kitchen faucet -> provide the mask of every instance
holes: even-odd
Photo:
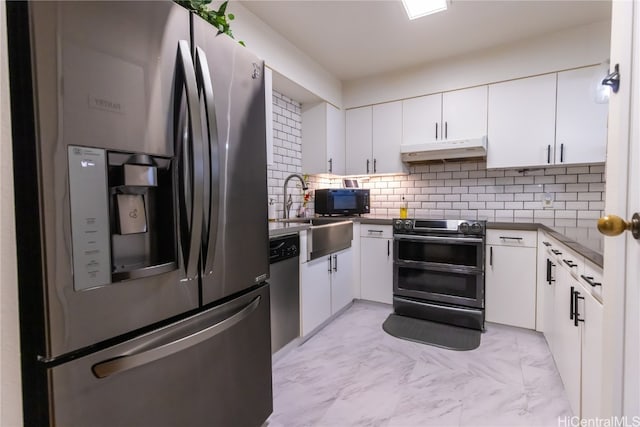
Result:
[[[308,187],[303,177],[299,174],[291,174],[285,179],[283,187],[283,191],[284,199],[283,197],[284,219],[290,218],[289,211],[293,203],[290,199],[287,199],[287,186],[290,179],[295,178],[299,179],[302,184],[302,190],[304,191],[308,189]]]

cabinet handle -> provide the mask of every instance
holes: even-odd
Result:
[[[570,320],[573,320],[574,318],[574,306],[575,302],[574,297],[574,288],[575,287],[571,286],[570,291]]]
[[[382,234],[383,232],[383,230],[376,230],[368,229],[368,231],[367,229],[368,233],[378,233]]]
[[[330,255],[328,258],[329,266],[328,271],[331,275],[332,271],[332,260]]]
[[[390,257],[390,240],[387,240],[387,256]]]
[[[568,266],[571,268],[577,267],[577,264],[573,263],[573,261],[571,260],[563,259],[563,262]]]
[[[590,286],[594,287],[598,286],[602,286],[602,284],[593,280],[595,278],[590,276],[581,275],[581,278],[587,282]]]
[[[333,161],[331,157],[328,162],[329,164],[329,173],[332,173],[332,161]]]
[[[336,272],[337,272],[337,255],[333,255],[334,262],[333,271]]]
[[[551,145],[548,145],[547,154],[547,163],[550,164],[551,156]]]
[[[444,139],[447,139],[448,137],[448,124],[445,120],[444,133]]]
[[[368,175],[369,171],[370,161],[368,158],[366,161],[366,172]]]
[[[373,173],[376,173],[377,171],[377,159],[374,158],[373,163]]]
[[[556,255],[561,255],[562,253],[562,252],[558,250],[553,249],[550,251]]]
[[[547,247],[553,246],[548,242],[543,242],[543,246],[544,245]]]
[[[584,300],[584,297],[580,296],[580,292],[578,291],[573,291],[573,296],[574,316],[573,318],[574,322],[574,326],[578,328],[579,322],[584,322],[584,319],[579,318],[578,305],[578,300],[580,299]]]
[[[521,241],[524,239],[521,237],[513,237],[505,236],[501,236],[498,238],[505,240],[514,240]]]
[[[489,262],[490,266],[493,266],[493,248],[491,245],[490,250],[490,258]]]
[[[435,126],[435,138],[437,141],[438,137],[438,124],[436,121]]]
[[[562,142],[561,146],[560,161],[562,164],[564,161],[564,145]]]
[[[555,267],[555,263],[554,265],[551,260],[547,258],[547,281],[549,285],[553,284],[551,283],[556,281],[552,277],[552,267]]]

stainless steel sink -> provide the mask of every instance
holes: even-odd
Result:
[[[347,220],[343,221],[339,221],[323,219],[314,219],[311,220],[311,227],[307,232],[307,250],[308,260],[312,260],[332,253],[350,247],[353,237],[353,223]]]
[[[349,220],[326,218],[297,218],[285,220],[282,222],[311,224],[311,226],[307,231],[307,260],[312,260],[338,251],[350,247],[353,237],[353,223]]]

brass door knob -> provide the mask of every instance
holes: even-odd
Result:
[[[628,222],[616,215],[607,215],[602,217],[598,220],[597,227],[599,232],[607,236],[618,236],[627,230],[631,231],[634,238],[636,239],[640,239],[640,214],[634,213],[632,220]]]

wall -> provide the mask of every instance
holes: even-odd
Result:
[[[234,1],[229,3],[228,11],[234,13],[235,19],[231,25],[235,39],[244,41],[249,49],[265,60],[266,64],[275,71],[324,100],[340,108],[342,107],[342,83],[319,64],[289,41],[283,37],[238,2]]]
[[[275,91],[273,91],[273,165],[269,165],[267,171],[268,191],[269,199],[274,201],[276,205],[277,218],[283,218],[283,195],[283,185],[286,177],[293,173],[301,174],[301,129],[302,125],[301,114],[301,104]],[[290,211],[293,218],[302,200],[301,183],[295,179],[289,182],[289,192],[292,196],[294,203]]]
[[[343,83],[343,96],[344,108],[350,108],[472,86],[600,63],[609,57],[610,21],[590,24],[547,35],[431,63],[414,68],[356,80]]]
[[[293,173],[302,174],[301,160],[302,156],[302,146],[301,131],[302,127],[301,104],[273,90],[273,136],[274,164],[268,166],[267,174],[269,199],[273,199],[276,206],[277,218],[283,218],[284,213],[283,209],[283,185],[286,177]],[[296,217],[303,201],[303,194],[300,182],[296,179],[291,179],[288,185],[288,193],[292,195],[293,204],[290,211],[290,217]],[[328,187],[332,184],[328,178],[310,175],[304,175],[312,198],[314,189]],[[306,205],[306,216],[314,215],[313,203],[311,199]]]
[[[20,349],[18,319],[17,271],[15,236],[12,153],[7,54],[6,13],[5,2],[0,0],[0,426],[22,426],[22,411],[20,367]]]

